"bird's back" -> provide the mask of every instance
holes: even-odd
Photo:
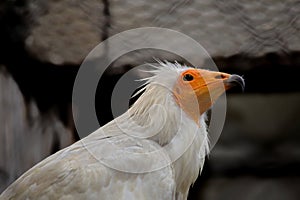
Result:
[[[0,196],[0,200],[13,199],[100,199],[174,199],[175,191],[174,174],[171,165],[167,165],[168,159],[167,154],[162,155],[161,147],[156,143],[150,140],[144,139],[137,139],[124,134],[116,133],[116,127],[110,128],[106,126],[106,130],[115,130],[104,135],[99,134],[104,128],[100,129],[82,140],[62,150],[42,161],[25,173],[4,191]],[[158,159],[158,154],[153,154],[150,152],[159,152],[160,155]]]

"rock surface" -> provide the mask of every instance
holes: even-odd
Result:
[[[299,15],[300,11],[300,5],[298,1],[292,0],[283,1],[273,0],[269,2],[261,1],[233,1],[215,0],[195,1],[173,0],[169,1],[123,0],[106,0],[102,1],[90,0],[84,2],[77,0],[69,0],[43,1],[27,0],[22,4],[12,3],[5,0],[2,6],[4,10],[10,8],[20,18],[23,24],[22,28],[14,30],[24,37],[24,44],[27,50],[39,60],[59,65],[68,64],[79,64],[98,43],[112,35],[129,29],[143,27],[162,27],[179,31],[193,38],[205,48],[212,57],[221,56],[227,57],[237,54],[246,54],[259,56],[272,52],[281,52],[300,51],[299,29],[300,25]],[[153,54],[145,54],[146,57],[152,58]]]
[[[35,102],[25,102],[23,96],[16,83],[8,73],[4,70],[3,66],[0,66],[0,127],[1,125],[0,134],[0,191],[4,190],[7,186],[23,173],[39,161],[52,154],[58,150],[71,144],[74,142],[71,130],[67,129],[57,117],[52,112],[45,115],[41,114],[36,106]]]

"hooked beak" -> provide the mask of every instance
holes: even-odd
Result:
[[[241,76],[234,74],[232,75],[230,75],[228,79],[224,80],[224,84],[227,90],[228,89],[229,89],[234,86],[240,86],[243,92],[245,88],[245,83],[243,78]]]

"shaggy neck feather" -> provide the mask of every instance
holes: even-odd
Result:
[[[155,141],[166,149],[173,163],[178,194],[185,196],[187,195],[190,185],[195,181],[204,162],[204,158],[208,150],[208,143],[206,126],[205,121],[205,114],[202,115],[199,120],[199,124],[197,124],[182,111],[174,100],[173,94],[165,87],[158,85],[150,85],[146,86],[146,90],[134,105],[130,108],[128,112],[132,119],[140,128],[145,127],[145,129],[138,132],[145,135],[141,136]],[[154,134],[150,135],[149,130],[154,131]]]

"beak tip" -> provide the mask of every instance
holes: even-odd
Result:
[[[244,92],[245,88],[245,83],[244,79],[241,76],[235,74],[231,75],[226,81],[225,79],[225,83],[224,81],[225,85],[227,85],[231,87],[236,85],[240,86],[243,92]]]

